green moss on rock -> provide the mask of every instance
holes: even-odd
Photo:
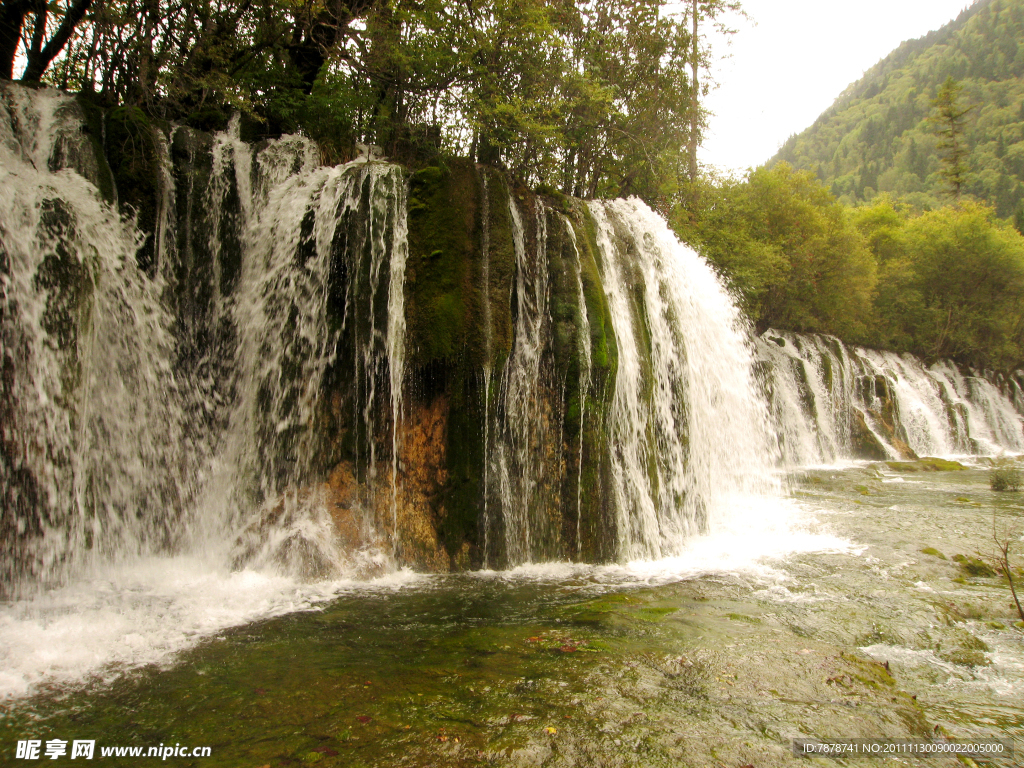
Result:
[[[47,243],[46,251],[34,277],[36,288],[46,294],[45,306],[40,319],[40,324],[50,338],[53,348],[60,351],[62,359],[61,377],[63,406],[70,407],[76,400],[75,393],[81,381],[81,365],[78,354],[80,336],[86,332],[91,319],[92,296],[94,287],[91,258],[97,254],[79,253],[72,242],[77,224],[72,208],[58,198],[43,201],[40,207],[41,218],[39,224],[41,241]]]
[[[967,468],[959,462],[932,457],[925,457],[914,461],[885,461],[886,466],[893,471],[906,473],[915,472],[961,471]]]
[[[851,437],[855,456],[862,458],[877,460],[885,460],[889,454],[881,440],[872,432],[867,423],[864,414],[855,408],[851,420]]]
[[[953,556],[952,560],[958,563],[963,571],[969,576],[985,578],[991,578],[996,576],[995,570],[982,560],[976,557],[959,554]]]
[[[451,161],[445,166],[430,166],[414,173],[410,180],[408,203],[408,233],[409,251],[406,282],[407,338],[411,365],[419,365],[439,361],[456,362],[471,351],[475,362],[481,362],[481,348],[469,349],[470,336],[479,334],[479,329],[472,329],[471,322],[478,319],[479,299],[474,296],[473,283],[478,274],[479,242],[477,218],[478,201],[478,184],[475,169],[470,161]]]
[[[576,548],[580,559],[593,562],[614,560],[617,523],[613,489],[611,485],[611,458],[607,446],[605,427],[617,370],[618,352],[610,312],[600,275],[600,251],[597,245],[595,223],[588,208],[582,203],[577,203],[570,220],[575,230],[581,279],[590,332],[591,372],[587,396],[581,404],[582,452],[578,469],[580,500],[577,525],[579,537]]]

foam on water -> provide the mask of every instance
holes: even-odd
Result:
[[[663,584],[707,575],[726,574],[748,577],[767,584],[785,581],[790,578],[784,569],[785,560],[795,555],[811,553],[862,555],[865,547],[833,533],[817,517],[817,510],[785,498],[768,496],[738,495],[733,498],[733,513],[719,519],[706,534],[688,539],[678,554],[666,558],[634,560],[624,564],[592,565],[565,562],[527,563],[505,571],[484,570],[472,573],[473,577],[517,581],[565,581],[584,580],[608,585]]]
[[[624,569],[634,577],[657,583],[707,574],[724,573],[739,574],[771,581],[785,580],[789,577],[782,568],[785,559],[800,554],[814,553],[861,554],[863,547],[834,534],[817,518],[815,510],[788,499],[768,496],[736,495],[732,501],[732,514],[719,520],[707,535],[689,539],[677,556],[657,560],[629,562]]]
[[[63,689],[89,683],[107,684],[130,668],[151,664],[166,665],[173,663],[178,654],[225,629],[298,611],[313,610],[344,592],[360,590],[392,590],[412,586],[428,578],[403,569],[366,581],[346,579],[310,583],[268,572],[246,570],[233,572],[211,566],[207,560],[183,556],[147,558],[134,563],[96,569],[66,586],[0,608],[0,699],[23,696],[55,685]]]
[[[1014,700],[1024,692],[1024,665],[1021,661],[1019,650],[1008,652],[998,649],[984,654],[988,664],[980,666],[967,666],[943,659],[930,649],[919,649],[881,643],[860,648],[864,653],[879,661],[887,661],[909,668],[917,668],[926,670],[943,685]]]

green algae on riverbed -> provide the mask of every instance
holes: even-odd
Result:
[[[789,738],[833,731],[854,735],[924,736],[929,727],[916,703],[898,689],[881,665],[814,643],[793,653],[789,644],[761,643],[760,633],[793,636],[785,627],[734,622],[739,607],[750,613],[758,607],[734,599],[735,585],[700,581],[582,598],[549,585],[482,584],[473,579],[450,580],[424,591],[341,598],[322,613],[300,614],[237,630],[186,655],[172,670],[142,670],[115,690],[99,691],[61,703],[38,700],[32,706],[44,719],[34,725],[28,711],[8,713],[8,729],[44,738],[89,737],[104,743],[210,745],[213,755],[195,765],[288,765],[315,761],[324,765],[644,765],[785,764]]]

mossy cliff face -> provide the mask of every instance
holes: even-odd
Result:
[[[257,559],[273,529],[294,528],[304,505],[331,519],[340,547],[353,552],[378,547],[401,564],[434,571],[510,566],[529,560],[605,561],[618,556],[606,424],[616,374],[617,350],[598,260],[594,223],[580,201],[539,196],[497,170],[449,158],[411,173],[393,166],[359,163],[335,169],[319,168],[314,147],[300,138],[249,146],[234,132],[214,134],[153,120],[137,109],[104,109],[85,98],[59,97],[62,113],[47,170],[74,169],[128,222],[143,292],[157,300],[170,353],[160,363],[184,429],[168,482],[176,488],[165,520],[168,530],[209,512],[211,495],[203,485],[212,467],[229,479],[211,502],[239,543],[239,564]],[[84,261],[57,252],[46,259],[35,280],[51,296],[41,323],[64,351],[65,399],[72,404],[80,389],[79,338],[88,329],[94,284]],[[306,560],[299,574],[324,574],[324,550],[296,538],[271,562]],[[44,228],[68,229],[74,217],[57,202],[45,212]],[[394,327],[395,281],[401,280],[404,328]],[[14,362],[5,360],[4,389],[13,393]],[[38,494],[27,475],[19,493],[30,502]],[[327,203],[331,183],[346,189]],[[281,236],[273,247],[260,240]]]
[[[415,172],[409,186],[409,258],[406,286],[409,367],[408,418],[426,410],[443,422],[443,480],[431,482],[437,491],[429,500],[434,527],[453,567],[506,566],[524,559],[605,559],[615,556],[606,491],[607,453],[603,444],[603,421],[615,368],[614,344],[584,207],[555,206],[522,187],[513,187],[501,173],[464,161]],[[402,463],[430,462],[419,449],[415,459],[405,443]]]
[[[417,454],[406,461],[426,466],[443,465],[443,476],[431,491],[426,511],[449,560],[465,561],[469,552],[473,566],[481,562],[478,516],[482,496],[484,387],[479,375],[483,368],[485,330],[482,325],[479,181],[473,164],[452,162],[448,165],[428,167],[417,172],[410,178],[407,204],[409,253],[406,274],[406,307],[409,397],[409,413],[412,421],[421,421],[420,412],[435,413],[443,428],[432,433],[436,444],[414,443]]]
[[[558,215],[562,228],[553,228],[552,244],[561,244],[561,248],[549,248],[553,255],[552,272],[559,287],[554,300],[555,335],[554,357],[565,361],[565,370],[559,377],[566,383],[562,430],[564,437],[563,446],[580,446],[577,452],[570,448],[566,454],[568,466],[563,494],[563,520],[575,524],[575,530],[563,527],[566,549],[578,561],[609,561],[618,556],[616,520],[611,483],[607,431],[608,410],[613,396],[617,365],[617,350],[609,307],[600,278],[599,255],[593,221],[587,208],[581,201],[568,201],[564,215]]]

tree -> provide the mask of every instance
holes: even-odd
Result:
[[[688,178],[691,183],[696,183],[698,176],[697,152],[704,123],[700,102],[700,97],[709,91],[706,83],[702,89],[698,71],[709,64],[709,48],[702,49],[700,43],[700,25],[705,22],[711,22],[720,34],[732,35],[735,31],[726,27],[719,18],[726,12],[743,13],[739,2],[730,2],[726,0],[691,0],[688,11],[691,25],[691,41],[690,64],[691,69],[690,106],[690,126],[687,144],[688,168]]]
[[[876,303],[882,344],[903,351],[910,351],[930,359],[951,358],[973,367],[1011,369],[1024,360],[1024,238],[1009,224],[998,219],[991,208],[975,203],[965,203],[912,217],[904,213],[902,225],[889,228],[889,237],[897,242],[894,256],[881,264]]]
[[[27,63],[21,79],[27,82],[35,82],[39,80],[51,63],[62,51],[93,4],[93,0],[67,0],[63,3],[43,0],[3,0],[0,10],[0,78],[12,80],[15,60],[21,47]],[[25,24],[30,15],[32,19],[31,34],[27,41],[22,40]]]
[[[705,120],[699,97],[709,86],[694,79],[711,56],[704,32],[711,25],[722,32],[721,15],[739,8],[734,0],[698,0],[678,11],[662,0],[222,0],[32,0],[0,0],[6,38],[0,40],[10,78],[16,59],[28,62],[23,78],[41,77],[60,87],[92,92],[107,105],[137,106],[150,115],[209,129],[223,127],[230,112],[240,111],[263,125],[265,136],[300,130],[323,143],[327,157],[346,159],[357,141],[373,141],[398,160],[417,154],[406,150],[422,140],[437,150],[504,166],[524,181],[583,197],[636,195],[665,213],[682,197],[695,172],[695,152]]]
[[[853,341],[865,341],[872,325],[871,299],[876,277],[875,263],[865,241],[834,197],[809,171],[795,171],[782,162],[773,168],[758,168],[741,181],[729,181],[701,193],[708,198],[695,225],[687,224],[688,216],[678,211],[672,219],[682,238],[699,245],[703,254],[731,280],[760,331],[770,326],[799,331],[832,333]]]
[[[942,152],[943,166],[941,173],[949,186],[949,194],[959,202],[969,169],[966,162],[969,152],[964,135],[964,118],[974,108],[961,106],[960,101],[962,85],[949,76],[938,91],[936,97],[932,102],[935,112],[930,118],[935,126],[935,132],[939,138],[938,148]]]

